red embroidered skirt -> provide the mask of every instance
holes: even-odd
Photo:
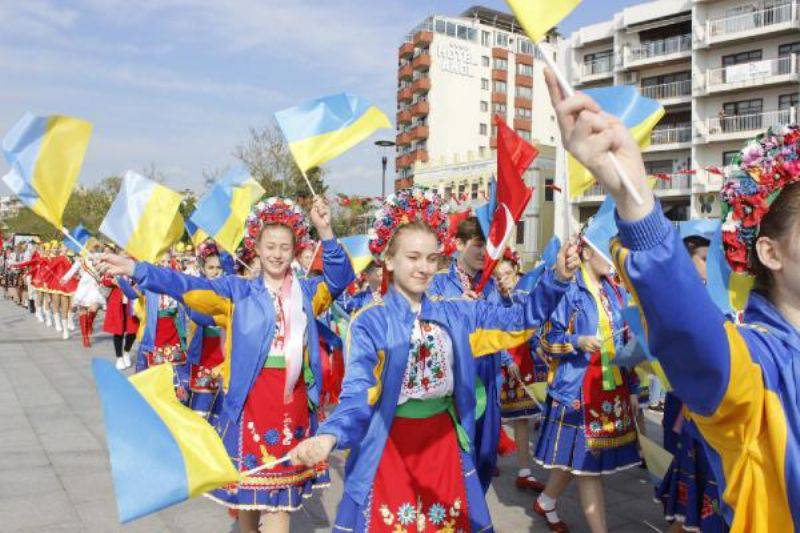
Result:
[[[148,367],[168,362],[175,364],[181,364],[186,362],[186,353],[182,348],[179,333],[176,326],[174,317],[170,316],[158,317],[154,345],[154,350],[146,353]]]
[[[470,527],[467,505],[467,497],[458,442],[452,419],[446,411],[432,417],[419,419],[395,417],[374,479],[370,511],[369,532],[404,530],[409,533],[427,531],[468,531]]]
[[[221,337],[217,335],[204,334],[201,351],[200,362],[196,365],[192,364],[189,385],[191,391],[203,393],[216,393],[218,389],[218,382],[212,375],[212,370],[223,362],[224,356],[223,357]]]

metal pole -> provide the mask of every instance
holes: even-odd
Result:
[[[386,174],[388,159],[386,155],[384,155],[381,160],[382,164],[382,182],[381,197],[384,198],[386,197],[385,188],[385,184]]]

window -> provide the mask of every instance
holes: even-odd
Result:
[[[449,200],[452,196],[453,189],[452,186],[453,185],[449,185],[445,187],[444,192],[444,198],[445,200]]]
[[[465,26],[461,25],[457,26],[457,37],[460,39],[466,40],[468,35],[468,28]]]
[[[464,193],[466,189],[466,185],[462,183],[458,187],[458,195],[460,199]]]
[[[484,136],[487,135],[488,128],[486,123],[480,123],[479,128],[479,134]]]
[[[674,163],[672,159],[666,160],[646,161],[644,164],[646,171],[648,175],[665,174],[672,174],[674,169]]]
[[[517,64],[517,74],[520,75],[533,77],[533,67],[532,65],[522,64]]]
[[[642,87],[661,85],[682,81],[691,81],[691,71],[685,71],[683,72],[679,72],[644,78],[642,78],[641,83]]]
[[[525,220],[520,220],[516,225],[516,230],[515,243],[518,245],[523,245],[525,241]]]
[[[496,32],[495,42],[496,46],[500,46],[504,47],[508,46],[508,35],[504,33],[500,32]]]
[[[554,180],[551,178],[545,178],[545,202],[554,202],[554,189],[553,191]]]
[[[486,147],[482,146],[480,146],[478,150],[479,152],[479,156],[481,157],[485,157],[487,149]]]
[[[481,45],[486,46],[491,46],[491,33],[487,31],[482,31],[481,34]]]
[[[436,32],[441,34],[445,33],[446,29],[446,24],[444,20],[440,19],[436,19],[435,24],[435,30]]]
[[[753,99],[741,101],[724,103],[723,110],[724,116],[737,116],[761,113],[763,109],[763,99]]]
[[[496,125],[492,125],[492,137],[497,137],[497,127]]]
[[[779,54],[778,52],[779,57],[786,57],[791,55],[796,54],[800,55],[800,42],[796,42],[794,43],[786,44],[779,46]]]
[[[605,51],[584,55],[585,74],[597,74],[611,71],[613,64],[613,49]]]
[[[516,96],[521,98],[532,99],[533,93],[532,88],[530,87],[525,87],[517,86],[516,89]]]
[[[493,85],[493,91],[499,93],[506,93],[507,91],[507,85],[506,81],[494,80]]]
[[[454,37],[456,34],[456,26],[454,23],[448,22],[446,24],[446,35]]]
[[[483,112],[487,112],[488,110],[488,102],[484,101],[481,101],[480,104],[480,111]]]
[[[735,150],[733,151],[729,151],[723,152],[722,157],[722,162],[723,166],[727,166],[732,165],[735,158],[739,155],[740,151]]]
[[[475,41],[477,36],[477,30],[476,30],[472,28],[468,28],[468,40],[473,41]]]
[[[526,130],[517,129],[516,132],[520,137],[527,141],[531,141],[531,132]]]
[[[518,108],[520,107],[516,108],[516,116],[519,118],[527,119],[531,119],[532,117],[532,110],[529,108]]]
[[[780,95],[779,97],[778,110],[787,110],[793,108],[797,108],[800,104],[800,94],[796,93],[790,93],[792,94]]]
[[[490,65],[490,60],[488,56],[482,56],[482,66],[485,67],[489,67]]]
[[[471,191],[470,196],[472,200],[477,200],[478,198],[479,185],[476,181],[471,184]]]
[[[497,103],[493,103],[492,110],[493,114],[498,114],[502,116],[504,118],[507,112],[507,108],[506,104]]]
[[[532,55],[534,52],[534,47],[532,42],[526,39],[519,39],[518,44],[520,53],[528,54]]]
[[[502,70],[507,70],[508,66],[508,62],[507,59],[498,58],[494,58],[493,64],[494,63],[493,69],[497,69]]]
[[[485,78],[482,78],[481,81],[481,88],[484,90],[489,90],[489,80]]]
[[[729,66],[752,62],[761,60],[763,55],[761,50],[755,50],[724,56],[722,58],[722,66]]]

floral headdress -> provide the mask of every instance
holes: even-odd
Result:
[[[204,241],[197,246],[197,250],[196,254],[199,259],[204,262],[209,257],[215,255],[219,256],[220,252],[218,246],[215,241],[209,239]]]
[[[453,249],[448,231],[448,206],[434,191],[415,187],[399,191],[395,194],[388,196],[375,214],[375,221],[369,235],[369,248],[373,255],[381,260],[391,239],[399,227],[412,222],[422,222],[431,228],[436,235],[442,251],[446,253]]]
[[[246,230],[243,242],[247,249],[254,250],[258,238],[264,226],[273,224],[287,226],[295,236],[295,251],[301,248],[309,238],[309,226],[302,211],[295,203],[288,199],[272,197],[256,203],[246,221]]]
[[[800,126],[794,125],[770,129],[749,142],[733,161],[734,169],[729,174],[721,190],[722,212],[722,237],[727,259],[733,271],[739,273],[754,274],[755,256],[755,246],[761,221],[769,211],[770,207],[786,186],[800,181]]]
[[[520,267],[520,257],[518,253],[514,249],[510,247],[506,247],[503,253],[503,259],[512,262],[516,267]]]

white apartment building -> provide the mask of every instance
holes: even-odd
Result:
[[[539,148],[541,154],[525,178],[537,191],[519,226],[514,244],[516,249],[532,258],[552,234],[552,191],[544,188],[554,177],[555,146],[559,139],[558,129],[543,77],[543,65],[532,42],[526,37],[512,15],[482,7],[476,6],[455,17],[436,15],[428,17],[408,34],[399,48],[398,63],[396,189],[407,187],[415,183],[436,188],[443,194],[468,195],[471,202],[481,203],[487,190],[490,177],[496,173],[496,128],[493,124],[493,115],[500,115],[519,135]],[[553,35],[550,42],[543,43],[543,50],[555,57],[557,36]]]
[[[16,215],[23,207],[22,203],[15,195],[4,195],[0,197],[0,219],[8,218]]]
[[[612,20],[584,27],[561,42],[559,60],[578,89],[623,84],[637,85],[644,95],[660,100],[667,113],[654,132],[644,158],[649,173],[667,173],[672,179],[658,182],[656,190],[669,217],[675,220],[719,215],[718,194],[723,177],[705,169],[726,167],[746,141],[768,127],[797,121],[800,92],[800,0],[660,0],[630,7],[615,15]],[[575,220],[586,221],[603,199],[603,189],[596,187],[571,203]],[[697,171],[694,175],[683,174],[682,170]]]

